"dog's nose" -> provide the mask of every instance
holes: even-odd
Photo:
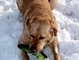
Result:
[[[36,53],[38,51],[35,49],[33,49],[32,52]]]
[[[31,47],[30,50],[35,53],[37,52],[37,49],[33,47]]]

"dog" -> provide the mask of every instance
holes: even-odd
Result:
[[[52,12],[51,11],[56,5],[57,1],[56,3],[57,0],[18,0],[16,1],[17,3],[18,8],[22,15],[23,19],[23,30],[20,40],[18,44],[22,44],[29,45],[30,50],[35,53],[40,52],[47,46],[48,46],[50,47],[54,57],[54,60],[60,60],[59,49],[58,45],[57,36],[58,28],[56,20]],[[22,54],[23,60],[29,60],[29,58],[27,54],[23,51],[22,50]]]

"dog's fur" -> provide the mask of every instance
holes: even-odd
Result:
[[[23,27],[23,32],[19,42],[19,44],[22,44],[29,45],[29,46],[32,52],[33,51],[34,53],[42,51],[44,47],[48,46],[50,47],[52,52],[54,56],[54,60],[60,60],[60,58],[58,50],[57,34],[58,30],[57,27],[58,29],[57,25],[56,20],[54,16],[51,11],[51,9],[53,9],[55,7],[56,3],[57,0],[17,0],[17,4],[18,8],[22,14],[23,18],[23,25],[24,29]],[[26,53],[22,51],[23,60],[29,60],[29,59]]]

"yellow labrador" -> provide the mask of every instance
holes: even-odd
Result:
[[[59,52],[58,49],[57,34],[58,30],[57,27],[58,29],[57,25],[56,20],[54,16],[51,11],[51,9],[52,9],[54,8],[56,4],[56,0],[17,0],[17,4],[18,8],[22,14],[23,18],[23,25],[24,29],[23,27],[23,32],[19,42],[19,44],[22,44],[29,45],[30,48],[32,52],[37,53],[35,52],[40,52],[47,46],[49,46],[50,47],[52,52],[54,56],[54,60],[60,60]],[[23,60],[29,60],[29,59],[26,53],[22,51],[22,54]]]

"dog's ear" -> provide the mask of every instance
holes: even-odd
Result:
[[[53,36],[54,33],[54,36],[58,36],[57,35],[58,30],[56,22],[51,22],[51,24],[50,31]]]
[[[26,25],[28,26],[32,23],[33,19],[34,18],[28,18],[26,21]]]
[[[30,17],[32,18],[28,18],[26,21],[26,25],[28,26],[35,21],[39,20],[38,19],[37,17]]]
[[[26,22],[25,22],[28,27],[29,25],[29,23],[31,18],[29,18],[29,20],[28,18]]]

